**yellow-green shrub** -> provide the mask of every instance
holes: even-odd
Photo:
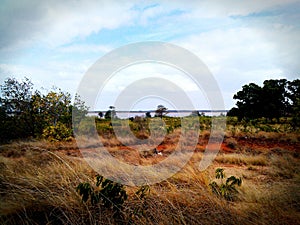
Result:
[[[49,140],[50,141],[67,141],[71,139],[72,135],[72,130],[70,129],[64,124],[60,122],[59,122],[54,126],[49,126],[44,129],[42,135],[42,137]]]

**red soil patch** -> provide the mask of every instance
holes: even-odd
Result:
[[[278,148],[290,151],[299,153],[300,151],[300,143],[298,142],[281,141],[273,140],[268,140],[254,139],[249,138],[245,139],[238,139],[237,141],[239,146],[247,147],[251,149],[268,150],[276,148]]]
[[[243,149],[249,152],[253,151],[254,152],[260,152],[269,151],[273,149],[280,149],[284,151],[288,151],[296,153],[300,153],[300,143],[290,142],[286,141],[266,140],[256,139],[246,138],[248,139],[240,138],[236,138],[237,144],[235,148],[229,147],[226,143],[222,143],[220,148],[220,152],[225,153],[230,153],[239,152]],[[157,150],[168,155],[173,152],[176,148],[176,144],[167,142],[164,142],[157,146]],[[77,157],[82,157],[80,151],[74,148],[75,149],[59,150],[59,152],[63,152],[67,155]],[[206,149],[208,140],[204,140],[202,139],[197,145],[194,151],[197,152],[204,152]],[[122,145],[117,148],[124,151],[131,151],[137,148],[134,146],[126,146]],[[211,148],[217,151],[218,145],[217,143],[214,149],[214,145],[212,142]],[[87,148],[85,151],[89,151]]]

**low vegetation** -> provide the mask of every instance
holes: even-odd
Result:
[[[220,168],[217,168],[215,172],[216,174],[216,179],[220,179],[221,181],[221,183],[219,184],[215,181],[214,181],[209,184],[211,188],[213,193],[220,197],[222,197],[226,199],[228,201],[234,201],[236,198],[237,193],[238,195],[238,189],[237,191],[236,186],[241,186],[242,182],[242,179],[240,178],[236,178],[235,176],[231,176],[228,178],[227,178],[225,183],[224,184],[223,179],[225,179],[225,176],[224,169]]]

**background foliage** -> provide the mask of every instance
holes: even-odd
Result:
[[[37,90],[34,91],[33,83],[27,78],[22,81],[12,78],[8,78],[0,88],[0,123],[1,127],[0,132],[0,142],[3,142],[14,139],[19,139],[31,137],[39,137],[43,136],[52,139],[63,140],[72,135],[72,111],[74,108],[81,111],[84,116],[87,112],[83,102],[82,103],[77,95],[72,105],[71,100],[71,96],[70,94],[59,89],[52,90],[47,93],[42,93]]]
[[[252,83],[243,86],[241,91],[239,91],[232,97],[237,100],[236,106],[229,111],[228,116],[237,116],[240,120],[244,119],[248,120],[253,119],[264,117],[268,119],[272,119],[274,118],[278,120],[280,117],[284,117],[289,116],[295,118],[294,121],[295,122],[294,126],[299,126],[299,121],[297,122],[296,118],[299,118],[299,110],[297,110],[297,106],[299,109],[300,89],[300,80],[298,79],[292,81],[288,81],[285,79],[281,79],[277,80],[265,80],[262,87],[256,84]]]

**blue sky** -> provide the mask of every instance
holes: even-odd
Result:
[[[260,84],[266,79],[276,79],[281,78],[294,79],[299,78],[300,67],[299,62],[300,46],[299,42],[300,32],[300,0],[261,0],[247,1],[236,0],[218,1],[210,0],[200,1],[70,1],[15,1],[3,0],[0,7],[0,81],[12,76],[20,79],[25,76],[31,79],[37,87],[44,87],[49,89],[54,85],[74,95],[81,79],[90,66],[103,55],[118,47],[136,42],[147,41],[160,41],[172,43],[185,48],[195,54],[206,64],[217,81],[223,95],[226,109],[234,106],[233,95],[245,84],[252,82]],[[154,72],[156,76],[177,77],[177,83],[183,85],[183,89],[195,100],[196,107],[204,108],[209,106],[197,102],[199,92],[195,91],[192,84],[171,69],[165,70],[156,66],[151,67],[146,66],[142,68],[130,69],[120,75],[120,79],[113,79],[108,86],[106,96],[97,107],[105,109],[114,103],[114,98],[109,96],[117,96],[120,90],[115,87],[121,87],[125,85],[124,77],[128,71],[141,79],[141,73]],[[139,107],[153,108],[157,102],[150,104],[139,104]]]

